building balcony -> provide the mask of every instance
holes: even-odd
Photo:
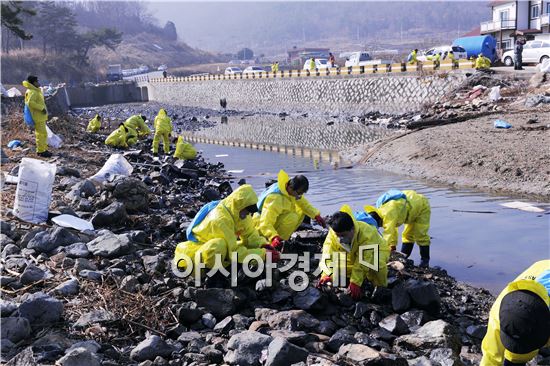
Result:
[[[541,26],[546,26],[550,25],[550,14],[546,13],[548,14],[545,14],[541,15],[540,20],[540,22]]]
[[[481,26],[481,32],[482,34],[486,33],[490,33],[502,30],[513,29],[517,28],[516,27],[516,20],[501,20],[497,21],[492,21],[482,22],[480,26]]]

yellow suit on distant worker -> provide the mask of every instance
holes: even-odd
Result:
[[[127,137],[128,137],[127,130],[124,125],[121,125],[108,136],[105,141],[105,144],[109,146],[121,148],[128,148]]]
[[[158,153],[159,144],[161,138],[163,142],[163,147],[164,153],[168,154],[170,150],[170,141],[169,137],[173,129],[171,119],[167,115],[165,110],[161,108],[155,118],[154,123],[155,132],[153,140],[153,148],[152,146],[153,153]]]
[[[260,214],[253,217],[259,233],[270,241],[277,236],[284,240],[288,240],[300,225],[303,221],[306,215],[311,218],[316,218],[321,212],[311,205],[307,199],[303,196],[298,200],[294,197],[289,195],[287,191],[287,184],[290,180],[288,174],[282,169],[278,175],[278,181],[260,195],[258,206]]]
[[[323,272],[322,276],[330,276],[334,273],[342,273],[340,266],[346,265],[346,275],[356,286],[361,286],[366,278],[375,286],[381,286],[386,287],[388,274],[387,263],[390,255],[390,251],[382,236],[380,235],[375,227],[364,222],[356,220],[351,209],[348,205],[345,205],[339,210],[350,215],[354,222],[354,236],[349,253],[342,245],[338,237],[334,231],[330,229],[323,246],[322,253],[322,262],[332,269],[332,273],[327,273]],[[378,271],[370,268],[360,262],[360,248],[366,245],[378,245]],[[374,252],[376,248],[362,251],[362,259],[367,263],[374,264]],[[332,261],[335,252],[345,253],[347,261],[334,263]]]
[[[21,83],[27,88],[25,95],[25,104],[29,107],[35,127],[36,151],[38,153],[46,152],[48,147],[47,140],[46,122],[48,118],[45,101],[41,89],[35,86],[26,80]]]
[[[174,154],[174,158],[180,159],[183,160],[191,160],[196,158],[197,154],[197,152],[195,148],[189,143],[185,142],[185,141],[182,136],[179,136],[176,145],[175,153]]]
[[[147,125],[145,123],[144,119],[139,115],[134,115],[130,117],[124,122],[124,124],[127,128],[132,129],[136,131],[138,136],[140,137],[149,135],[151,132]]]
[[[100,118],[98,114],[96,114],[96,116],[91,120],[90,121],[87,127],[87,132],[96,133],[100,130],[101,126],[101,122]]]
[[[256,205],[258,198],[251,185],[242,185],[216,206],[197,226],[191,230],[197,241],[188,240],[177,245],[174,258],[175,265],[181,268],[186,268],[187,264],[183,260],[185,255],[195,263],[197,252],[201,260],[209,270],[215,266],[215,257],[219,253],[223,265],[228,267],[233,253],[237,253],[237,259],[240,264],[248,254],[256,254],[265,260],[266,249],[260,248],[261,245],[266,244],[266,240],[259,235],[252,222],[252,218],[248,216],[244,219],[240,219],[240,211],[251,205]]]

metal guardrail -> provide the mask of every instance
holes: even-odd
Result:
[[[515,29],[516,27],[516,20],[511,19],[513,20],[508,20],[488,21],[480,23],[480,29],[481,33],[485,33],[490,32],[497,31],[505,29]]]
[[[216,74],[180,77],[154,78],[147,78],[147,80],[141,80],[155,83],[172,82],[185,82],[215,80],[236,80],[282,78],[339,76],[354,75],[383,74],[415,72],[447,71],[461,69],[471,69],[475,67],[475,62],[468,60],[462,60],[453,62],[442,62],[438,65],[436,62],[411,64],[403,63],[347,67],[339,68],[315,69],[314,71],[306,70],[284,70],[277,72],[267,72],[228,75],[222,74]]]
[[[341,164],[342,162],[339,152],[337,150],[315,149],[306,147],[286,145],[282,145],[262,143],[258,143],[247,141],[239,141],[215,139],[197,136],[191,133],[181,133],[184,139],[190,142],[221,145],[233,147],[240,147],[273,152],[284,153],[288,155],[300,156],[305,158],[309,158],[313,160],[322,161],[337,164]]]

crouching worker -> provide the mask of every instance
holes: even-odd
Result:
[[[356,220],[349,206],[344,205],[341,210],[329,218],[328,223],[330,229],[323,246],[321,263],[322,275],[318,283],[319,288],[331,282],[342,285],[349,280],[348,290],[353,299],[358,300],[363,295],[362,286],[365,280],[371,281],[372,285],[386,287],[388,274],[387,263],[390,251],[383,238],[374,226],[361,221]]]
[[[101,116],[98,114],[96,114],[94,118],[91,120],[90,121],[87,127],[86,131],[92,133],[97,133],[101,128]]]
[[[178,244],[175,250],[174,263],[178,270],[184,272],[191,264],[196,272],[200,263],[207,269],[223,267],[229,267],[235,255],[237,262],[242,264],[248,255],[257,255],[264,261],[266,257],[266,253],[270,253],[273,262],[278,262],[280,253],[269,248],[264,248],[267,244],[254,227],[250,215],[257,211],[257,196],[251,185],[242,185],[223,200],[210,202],[199,211],[187,229],[187,241]],[[189,259],[193,263],[188,263]]]
[[[125,127],[130,130],[134,130],[135,132],[134,134],[141,138],[142,137],[148,136],[151,132],[147,125],[146,126],[145,122],[147,119],[144,115],[134,115],[127,119],[124,123]]]
[[[167,115],[166,111],[161,108],[155,118],[154,123],[155,132],[153,140],[153,144],[152,148],[153,154],[157,156],[160,142],[161,138],[163,142],[163,149],[165,154],[169,154],[170,150],[170,140],[169,138],[173,128],[171,120]]]
[[[415,243],[419,245],[421,260],[420,267],[429,267],[430,251],[430,237],[428,233],[430,225],[431,210],[429,200],[423,195],[411,190],[407,190],[401,191],[392,189],[386,192],[377,199],[376,208],[369,206],[365,206],[365,211],[375,218],[381,219],[384,231],[383,236],[391,250],[395,250],[398,239],[398,227],[405,224],[402,236],[402,245],[401,252],[405,254],[407,258],[411,255]]]
[[[309,189],[309,181],[305,176],[299,175],[291,179],[285,171],[281,170],[278,175],[278,181],[265,190],[260,196],[258,204],[259,216],[255,214],[255,220],[256,226],[261,235],[265,237],[271,244],[274,249],[281,249],[283,240],[288,240],[297,229],[303,221],[306,215],[311,218],[315,219],[319,225],[326,227],[326,223],[320,214],[320,211],[312,206],[307,199],[303,196]]]
[[[133,145],[137,142],[137,137],[134,131],[125,127],[123,123],[121,123],[118,129],[114,131],[106,138],[105,143],[106,145],[117,148],[121,148],[125,149]]]
[[[196,158],[197,156],[197,152],[195,148],[191,144],[186,142],[181,135],[177,139],[175,152],[173,156],[178,159],[185,160],[191,160]]]
[[[478,70],[489,70],[491,66],[491,62],[489,58],[485,57],[482,53],[480,53],[477,58],[475,62],[475,69]]]
[[[536,356],[541,348],[550,346],[550,260],[543,260],[535,263],[521,274],[500,293],[490,311],[487,332],[482,342],[482,350],[483,356],[480,366],[512,366],[524,365]]]

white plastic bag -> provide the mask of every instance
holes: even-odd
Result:
[[[500,86],[496,86],[492,88],[489,94],[489,100],[492,101],[497,101],[501,99],[500,88]]]
[[[115,175],[119,175],[128,176],[133,172],[133,168],[129,162],[124,158],[122,154],[112,154],[101,169],[93,176],[88,178],[96,183],[100,184],[106,181],[111,177]]]
[[[19,180],[16,191],[14,207],[14,212],[16,216],[25,221],[35,223],[41,223],[47,220],[53,185],[56,172],[56,165],[45,162],[40,160],[28,158],[23,158],[19,167]]]
[[[543,73],[550,73],[550,59],[546,58],[543,62],[538,65],[537,66],[538,71],[542,72]]]
[[[57,135],[46,125],[47,135],[47,140],[48,146],[55,148],[60,148],[62,145],[62,139]]]
[[[73,228],[79,230],[79,231],[94,230],[93,224],[90,222],[74,216],[66,214],[63,214],[52,218],[52,222],[60,226],[64,227]]]

